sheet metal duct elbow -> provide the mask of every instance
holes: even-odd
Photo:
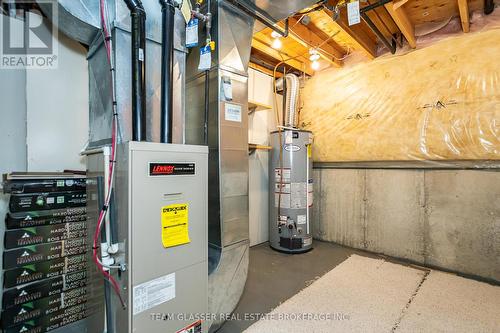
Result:
[[[51,0],[50,2],[44,1],[37,1],[38,4],[43,12],[47,14],[51,12],[51,6],[57,4],[58,8],[58,16],[56,21],[52,22],[61,31],[66,35],[75,40],[86,45],[90,45],[100,31],[99,4],[99,0]]]

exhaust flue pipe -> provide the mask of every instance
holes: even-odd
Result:
[[[132,141],[146,141],[146,92],[145,88],[146,58],[146,41],[145,28],[146,14],[143,6],[141,0],[124,0],[130,12],[131,20],[132,72]]]
[[[162,51],[161,74],[161,111],[160,116],[161,120],[160,139],[161,143],[172,143],[173,121],[173,66],[174,44],[174,25],[175,9],[173,0],[159,0],[162,10]]]
[[[484,0],[484,13],[487,15],[491,14],[494,11],[495,5],[493,0]]]
[[[276,87],[278,91],[284,91],[283,101],[284,101],[283,113],[284,121],[283,119],[284,126],[289,127],[297,127],[298,117],[298,101],[300,86],[299,78],[293,74],[286,74],[285,76],[277,80]]]

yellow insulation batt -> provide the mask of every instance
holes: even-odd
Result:
[[[323,162],[362,161],[447,160],[500,160],[500,29],[443,39],[428,47],[410,52],[404,55],[384,57],[371,62],[340,70],[331,70],[319,73],[306,83],[302,96],[304,104],[299,121],[315,134],[314,147],[314,160]]]

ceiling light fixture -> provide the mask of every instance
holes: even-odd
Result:
[[[312,61],[316,61],[319,60],[320,56],[319,54],[313,54],[308,58]]]
[[[281,49],[282,46],[281,35],[275,31],[272,31],[271,36],[273,39],[274,37],[271,47],[275,49]]]
[[[310,58],[309,56],[310,61],[316,61],[320,59],[320,55],[316,48],[310,48],[309,50]]]
[[[282,42],[280,38],[275,38],[272,43],[272,48],[277,49],[281,49],[282,45]]]
[[[311,64],[311,68],[315,71],[319,70],[320,69],[320,65],[319,61],[315,60],[316,61],[312,61]]]

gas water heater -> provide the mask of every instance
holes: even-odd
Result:
[[[296,129],[297,118],[296,107],[298,99],[299,82],[296,76],[289,74],[285,77],[287,89],[283,89],[283,80],[277,81],[278,90],[285,90],[286,102],[284,118],[286,126],[279,126],[279,130],[271,132],[270,143],[272,147],[270,163],[269,177],[270,181],[269,230],[270,245],[273,249],[289,253],[301,253],[312,249],[311,213],[313,202],[312,160],[311,156],[313,136],[310,131]]]

